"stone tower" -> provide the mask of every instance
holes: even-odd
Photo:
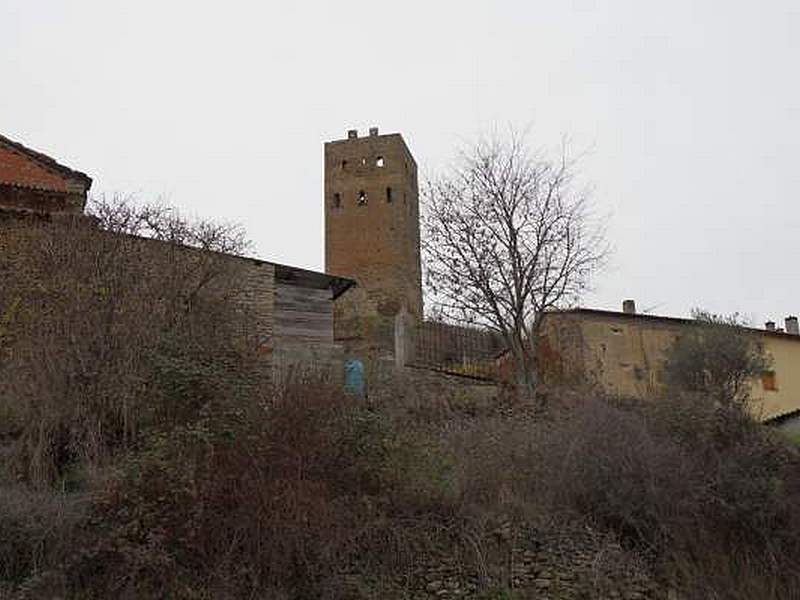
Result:
[[[325,231],[326,273],[354,278],[359,285],[337,302],[334,316],[335,338],[356,347],[382,350],[393,349],[394,319],[404,309],[414,318],[420,319],[422,315],[418,185],[416,163],[400,134],[379,135],[377,128],[371,128],[368,137],[359,137],[356,130],[349,131],[346,139],[325,143]]]

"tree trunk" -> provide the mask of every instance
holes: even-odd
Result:
[[[538,378],[533,364],[522,346],[518,344],[514,344],[512,348],[512,354],[514,359],[516,379],[517,397],[521,400],[534,398],[535,396]]]

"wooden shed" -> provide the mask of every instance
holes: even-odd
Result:
[[[355,284],[353,280],[289,266],[275,264],[274,317],[274,339],[276,346],[291,344],[304,344],[325,345],[334,343],[333,326],[333,308],[335,300]]]

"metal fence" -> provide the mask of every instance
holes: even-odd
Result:
[[[433,321],[424,321],[417,326],[414,344],[414,350],[409,362],[414,365],[452,374],[493,380],[496,376],[496,359],[504,347],[498,335],[488,330],[472,327],[467,327]]]

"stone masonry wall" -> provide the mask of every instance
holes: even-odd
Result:
[[[263,354],[268,355],[272,350],[274,331],[275,273],[274,265],[260,261],[243,258],[229,257],[232,266],[236,271],[237,278],[235,303],[242,312],[245,317],[243,321],[245,329],[242,333],[243,337],[247,339]]]
[[[238,340],[246,350],[256,352],[266,364],[271,358],[274,341],[275,266],[259,260],[202,252],[193,248],[177,247],[160,241],[125,236],[119,243],[130,244],[131,251],[135,251],[141,262],[161,271],[161,277],[168,268],[177,277],[193,278],[192,273],[212,274],[212,280],[204,286],[204,293],[222,295],[231,299],[239,314],[234,325]],[[52,228],[64,227],[93,228],[91,220],[0,210],[0,286],[11,271],[19,275],[25,249],[40,244],[58,243],[58,237],[51,236]],[[68,253],[80,250],[64,248]]]

